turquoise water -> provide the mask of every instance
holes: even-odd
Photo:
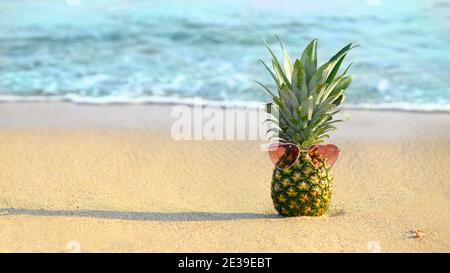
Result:
[[[450,1],[363,0],[325,1],[266,1],[224,0],[216,1],[70,0],[32,0],[10,1],[2,0],[0,4],[0,100],[35,100],[60,99],[89,102],[117,102],[182,101],[197,97],[216,102],[246,104],[268,100],[266,94],[254,83],[255,79],[271,85],[271,80],[257,60],[261,58],[269,61],[269,56],[261,41],[260,35],[276,46],[274,34],[280,35],[292,55],[299,55],[302,48],[313,38],[319,38],[319,60],[324,61],[348,42],[362,44],[350,54],[348,60],[355,62],[351,72],[358,75],[348,92],[347,105],[359,107],[423,109],[428,110],[450,110]]]

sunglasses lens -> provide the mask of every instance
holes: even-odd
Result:
[[[316,158],[321,158],[325,159],[327,164],[331,167],[336,161],[338,157],[339,153],[339,149],[336,145],[332,144],[329,144],[325,145],[312,145],[312,146],[308,148],[308,154],[313,161],[314,164]]]
[[[297,146],[292,144],[274,143],[269,146],[269,155],[272,162],[280,169],[285,169],[289,168],[294,164],[298,157],[300,152]]]

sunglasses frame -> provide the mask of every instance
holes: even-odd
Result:
[[[292,143],[287,143],[282,142],[278,143],[274,143],[274,144],[291,145],[296,146],[299,151],[299,152],[296,158],[290,166],[286,168],[280,168],[275,162],[274,164],[277,169],[282,170],[287,170],[293,166],[298,160],[300,156],[301,152],[306,152],[306,158],[312,163],[312,160],[308,153],[308,150],[313,146],[318,144],[313,144],[308,147],[308,149],[304,150],[302,150],[299,146],[299,145]],[[332,145],[335,145],[338,149],[340,154],[342,152],[341,148],[334,144]],[[314,164],[311,165],[315,166],[314,165]],[[269,148],[270,150],[270,147]]]

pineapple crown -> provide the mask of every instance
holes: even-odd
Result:
[[[267,121],[274,125],[266,133],[272,133],[270,140],[276,139],[281,142],[288,142],[297,144],[305,150],[311,145],[322,143],[324,138],[329,138],[328,132],[336,130],[335,124],[344,120],[333,117],[342,110],[340,106],[345,98],[344,94],[355,76],[346,74],[352,64],[348,65],[342,74],[338,75],[340,67],[347,53],[356,46],[349,44],[343,48],[326,63],[317,68],[317,39],[312,40],[303,52],[300,59],[296,59],[293,65],[280,39],[276,36],[280,44],[283,55],[283,66],[278,60],[275,54],[265,40],[264,42],[272,57],[273,70],[268,67],[264,61],[260,60],[276,83],[278,92],[276,94],[263,84],[257,81],[272,98],[274,103],[266,103],[266,111],[272,116]]]

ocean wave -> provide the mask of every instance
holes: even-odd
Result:
[[[80,96],[75,94],[68,94],[60,96],[24,96],[0,95],[0,102],[22,102],[37,103],[68,102],[78,104],[107,105],[114,105],[121,104],[125,105],[142,104],[167,104],[174,105],[178,104],[189,105],[199,105],[221,107],[228,107],[243,108],[260,109],[264,108],[265,102],[257,101],[226,101],[210,100],[199,97],[177,97],[155,96],[127,97],[121,96],[91,97]],[[450,113],[450,104],[428,103],[392,102],[394,103],[366,103],[346,104],[343,108],[350,110],[388,110],[397,111],[420,112],[446,112]]]
[[[299,57],[300,50],[313,38],[319,38],[319,63],[325,61],[344,44],[354,42],[362,45],[350,53],[342,67],[353,61],[350,73],[357,75],[347,94],[347,105],[370,109],[396,109],[426,111],[447,111],[450,103],[450,79],[447,74],[450,69],[450,38],[446,16],[450,12],[446,1],[436,0],[436,5],[418,0],[399,0],[372,7],[367,1],[349,0],[344,5],[338,1],[327,0],[308,4],[293,0],[284,0],[282,6],[275,0],[265,1],[263,5],[257,1],[224,0],[210,1],[194,0],[154,1],[136,0],[132,2],[115,0],[92,0],[75,7],[48,0],[34,1],[0,1],[0,11],[2,18],[0,25],[0,94],[4,100],[21,101],[72,101],[78,103],[190,103],[193,97],[201,97],[215,105],[246,105],[253,101],[258,104],[269,99],[253,80],[259,80],[270,88],[276,88],[258,59],[269,61],[270,57],[259,36],[263,36],[276,52],[281,54],[275,34],[279,34],[292,57]]]

